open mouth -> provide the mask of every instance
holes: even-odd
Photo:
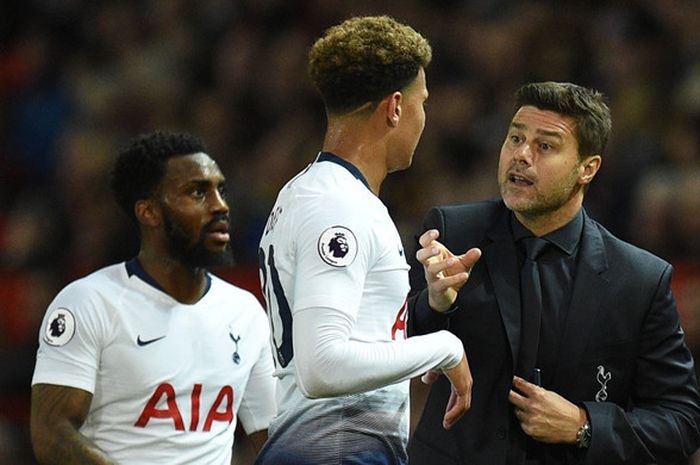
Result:
[[[516,173],[510,173],[508,177],[509,182],[519,186],[529,186],[533,184],[534,184],[531,180],[526,177]]]

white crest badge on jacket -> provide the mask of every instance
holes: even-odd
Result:
[[[597,367],[597,374],[596,378],[601,387],[594,397],[597,402],[603,402],[608,398],[607,389],[607,383],[612,379],[612,374],[610,371],[606,372],[605,368],[602,364]]]

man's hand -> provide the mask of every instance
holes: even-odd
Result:
[[[449,309],[455,301],[459,290],[467,281],[472,268],[482,255],[479,248],[472,248],[462,255],[456,256],[437,240],[439,236],[439,231],[432,229],[425,232],[419,239],[420,248],[416,253],[417,260],[423,265],[428,292],[429,304],[432,309],[439,312],[443,312]]]
[[[577,432],[587,419],[587,414],[585,409],[574,404],[554,392],[545,389],[516,376],[513,381],[513,388],[509,394],[509,401],[513,404],[516,416],[524,432],[535,440],[546,443],[558,443],[575,444]]]
[[[471,406],[471,397],[473,381],[466,354],[464,354],[459,364],[453,368],[444,370],[444,373],[451,382],[451,392],[443,421],[443,428],[450,429]],[[424,376],[423,381],[434,381],[437,377],[436,372],[430,372]],[[425,378],[431,374],[429,379]]]

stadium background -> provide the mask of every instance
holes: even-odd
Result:
[[[510,116],[509,95],[524,81],[563,80],[597,88],[609,96],[615,130],[601,170],[586,198],[587,211],[618,235],[660,255],[675,264],[674,287],[688,341],[697,355],[700,349],[700,2],[689,0],[587,1],[445,0],[338,1],[308,0],[124,0],[102,1],[60,0],[11,0],[0,3],[0,464],[33,464],[28,439],[29,389],[39,324],[48,303],[64,284],[97,268],[134,255],[136,240],[110,197],[106,177],[116,149],[137,134],[159,128],[190,131],[202,137],[230,180],[236,267],[218,273],[257,293],[256,242],[279,187],[313,158],[319,148],[324,128],[323,108],[306,75],[306,51],[325,28],[353,14],[389,14],[412,25],[430,39],[435,57],[428,71],[429,102],[427,126],[410,170],[388,177],[381,195],[397,222],[407,246],[429,205],[496,197],[495,172],[499,147]]]

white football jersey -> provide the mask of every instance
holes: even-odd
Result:
[[[269,328],[263,311],[254,295],[208,274],[209,289],[197,303],[189,305],[180,303],[161,290],[136,260],[104,268],[70,284],[58,294],[47,310],[39,338],[39,346],[32,384],[44,383],[79,388],[93,394],[90,410],[80,431],[118,463],[125,465],[150,464],[197,464],[230,465],[234,432],[238,418],[248,434],[266,428],[275,412],[273,366],[269,345]]]
[[[270,438],[258,460],[258,464],[328,464],[352,457],[364,463],[402,464],[406,462],[405,446],[409,430],[408,379],[430,369],[456,365],[461,359],[463,349],[458,339],[446,333],[406,339],[406,298],[409,291],[408,267],[399,234],[384,204],[371,190],[357,168],[333,154],[321,153],[316,161],[295,177],[281,190],[268,220],[260,245],[261,280],[270,319],[273,349],[276,363],[275,374],[280,380],[278,388],[279,413],[270,426]],[[342,387],[329,397],[311,398],[303,380],[319,375]],[[320,355],[307,366],[296,364],[301,348]],[[346,329],[347,337],[336,342],[336,326]],[[311,334],[310,327],[324,335]]]

